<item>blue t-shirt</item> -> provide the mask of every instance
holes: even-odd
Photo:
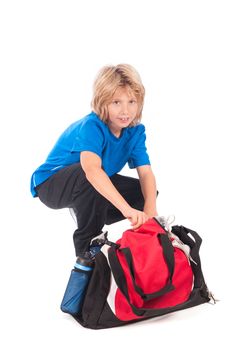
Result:
[[[39,185],[61,169],[71,164],[80,162],[80,152],[85,151],[90,151],[96,153],[102,160],[102,167],[109,177],[119,172],[128,161],[129,168],[135,168],[144,165],[150,165],[150,161],[147,152],[145,144],[146,137],[144,124],[139,124],[133,127],[123,128],[119,139],[112,133],[107,125],[93,112],[70,125],[62,134],[57,141],[47,158],[44,164],[37,168],[33,174],[31,180],[31,193],[35,198],[37,194],[35,187]]]

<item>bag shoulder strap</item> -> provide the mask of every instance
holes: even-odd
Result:
[[[183,243],[187,244],[191,248],[190,253],[192,260],[190,261],[195,278],[194,281],[194,288],[199,288],[205,285],[204,277],[202,271],[201,266],[201,262],[199,254],[199,252],[202,241],[201,237],[194,231],[186,227],[175,225],[177,226],[172,226],[172,233],[173,233],[179,237]]]

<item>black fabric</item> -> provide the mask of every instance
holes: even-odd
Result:
[[[100,234],[102,229],[105,224],[109,225],[119,221],[125,219],[121,212],[117,209],[94,188],[88,181],[80,163],[76,163],[62,169],[36,188],[40,200],[47,206],[53,209],[69,208],[73,209],[77,219],[77,228],[74,233],[73,238],[75,248],[76,256],[88,250],[90,242],[94,237]],[[139,210],[143,210],[144,200],[140,184],[139,179],[115,174],[109,178],[113,184],[128,203],[132,207]]]

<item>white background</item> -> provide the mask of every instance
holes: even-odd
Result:
[[[1,252],[0,256],[1,280],[1,349],[94,349],[125,348],[128,340],[130,348],[192,349],[218,347],[229,349],[232,345],[231,331],[227,316],[232,314],[232,146],[233,53],[232,48],[233,19],[232,2],[223,0],[145,1],[129,0],[43,1],[9,1],[1,1],[0,12],[1,53],[0,57],[1,135]],[[31,174],[44,160],[60,133],[72,122],[89,113],[93,81],[97,72],[104,64],[130,63],[139,71],[146,89],[146,97],[143,121],[147,130],[147,145],[159,190],[158,207],[160,215],[176,214],[176,224],[185,225],[197,231],[203,238],[201,253],[203,269],[208,286],[221,301],[214,306],[208,304],[155,319],[124,327],[97,331],[84,329],[69,316],[62,313],[59,307],[74,260],[72,237],[75,225],[67,210],[56,211],[49,209],[29,194],[29,183]],[[121,232],[129,224],[125,221],[108,230]],[[124,173],[135,174],[125,168]]]

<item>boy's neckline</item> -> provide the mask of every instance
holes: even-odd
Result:
[[[116,136],[111,130],[107,124],[106,125],[107,127],[111,136],[116,140],[120,140],[122,137],[124,133],[124,130],[127,128],[122,128],[120,133],[119,136]]]
[[[113,140],[118,141],[123,137],[124,131],[128,128],[126,127],[127,128],[122,128],[121,131],[120,135],[118,137],[112,132],[107,123],[103,122],[93,110],[92,113],[92,114],[106,127],[110,135]]]

